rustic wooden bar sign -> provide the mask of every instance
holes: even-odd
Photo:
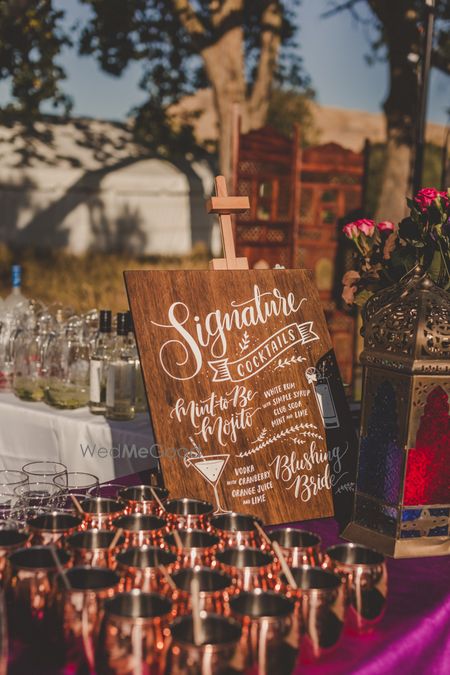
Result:
[[[209,211],[220,214],[225,258],[211,262],[211,271],[127,271],[125,277],[141,360],[155,437],[158,444],[164,481],[172,496],[199,498],[213,503],[217,512],[234,511],[256,514],[269,524],[333,515],[331,463],[324,428],[339,427],[339,420],[321,375],[323,365],[332,352],[330,340],[319,298],[308,272],[301,270],[249,270],[246,259],[236,258],[231,225],[231,214],[249,207],[247,198],[227,197],[224,179],[219,176],[216,180],[216,196],[209,201]]]

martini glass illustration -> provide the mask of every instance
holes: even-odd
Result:
[[[226,513],[229,512],[221,507],[217,487],[225,467],[230,457],[230,454],[217,454],[204,456],[197,447],[185,455],[184,460],[186,467],[193,466],[197,471],[213,488],[217,506],[215,513]]]

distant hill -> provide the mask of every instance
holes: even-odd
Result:
[[[337,142],[347,148],[357,151],[361,150],[367,137],[373,143],[385,142],[385,122],[383,114],[356,110],[321,106],[313,102],[311,106],[318,137],[320,143]],[[181,119],[195,112],[196,117],[192,122],[194,127],[197,140],[201,143],[217,139],[217,119],[212,102],[212,93],[210,89],[201,89],[193,95],[184,98],[171,109],[172,114]],[[427,141],[442,147],[444,140],[445,126],[431,123],[427,125]]]

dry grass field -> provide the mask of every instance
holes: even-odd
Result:
[[[41,252],[34,250],[13,251],[0,243],[0,294],[3,298],[10,292],[10,265],[17,262],[23,266],[23,292],[29,298],[39,299],[45,304],[59,302],[72,307],[76,313],[95,308],[110,308],[113,312],[122,311],[128,307],[122,272],[127,269],[175,269],[179,268],[190,269],[207,269],[208,256],[205,250],[200,247],[194,250],[191,256],[180,258],[147,258],[141,259],[116,254],[94,253],[78,256],[58,251]]]

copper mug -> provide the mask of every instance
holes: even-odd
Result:
[[[271,675],[275,673],[286,675],[293,671],[298,655],[298,634],[294,614],[295,606],[292,600],[278,593],[256,589],[250,592],[243,592],[230,600],[231,615],[242,624],[242,635],[240,647],[240,651],[242,662],[240,669],[246,673],[257,675]]]
[[[191,592],[190,591],[193,578],[198,579],[199,585],[199,600],[200,610],[211,613],[222,614],[229,614],[229,602],[231,597],[235,591],[235,586],[232,579],[229,575],[217,570],[206,567],[196,566],[193,568],[187,568],[179,570],[171,576],[178,590],[172,592],[171,596],[176,614],[187,614],[192,612]]]
[[[55,563],[54,554],[58,556],[61,565],[66,569],[70,564],[70,556],[64,549],[55,549],[51,547],[38,546],[19,549],[9,555],[6,566],[4,578],[4,583],[10,634],[12,638],[17,638],[27,643],[38,644],[43,651],[47,645],[55,642],[56,609],[55,604],[55,580],[58,574],[58,569]]]
[[[227,574],[233,579],[240,590],[249,591],[255,588],[260,588],[266,590],[271,589],[275,586],[276,580],[276,564],[273,555],[269,553],[258,549],[245,547],[236,547],[218,551],[212,566],[217,567]]]
[[[219,537],[204,530],[192,529],[178,530],[178,532],[182,547],[181,551],[172,532],[168,534],[164,537],[164,541],[168,548],[178,556],[179,563],[181,567],[192,567],[196,565],[210,566],[211,565],[218,550],[220,542]]]
[[[309,531],[292,528],[282,528],[268,531],[267,533],[271,540],[277,542],[280,546],[287,562],[290,567],[299,567],[303,565],[320,566],[322,561],[321,548],[321,540],[319,536]]]
[[[207,529],[208,519],[213,513],[214,509],[212,504],[202,500],[184,498],[182,499],[173,499],[166,501],[165,505],[167,516],[172,527],[179,529]]]
[[[242,630],[238,622],[231,618],[202,612],[200,621],[201,639],[201,644],[195,644],[194,640],[193,619],[190,615],[178,617],[170,626],[171,642],[166,675],[223,675],[240,671],[241,657],[239,653],[239,648]]]
[[[123,593],[105,602],[104,613],[101,625],[96,656],[96,675],[163,675],[166,671],[166,661],[170,636],[169,625],[173,606],[169,599],[155,593],[144,593],[138,590],[134,590],[128,593]]]
[[[263,521],[251,515],[230,512],[213,516],[209,520],[209,529],[217,534],[221,538],[221,547],[233,547],[242,546],[259,548],[263,545],[258,531],[255,525],[255,521],[261,526]]]
[[[31,518],[26,521],[26,528],[30,533],[31,537],[30,541],[31,545],[51,545],[62,546],[64,538],[72,534],[81,528],[83,521],[81,516],[59,511],[51,511],[53,512],[42,513]]]
[[[87,529],[111,529],[115,518],[124,512],[125,506],[123,503],[116,500],[104,497],[91,497],[80,502],[85,515],[84,526]]]
[[[117,556],[117,569],[122,577],[122,590],[127,591],[134,589],[139,589],[145,592],[160,592],[166,583],[164,575],[161,571],[160,566],[162,565],[169,574],[176,569],[177,563],[177,555],[171,551],[157,547],[144,546],[142,547],[131,547],[121,552]]]
[[[0,582],[2,581],[4,574],[8,556],[16,550],[27,546],[29,541],[29,533],[16,529],[0,529]]]
[[[344,543],[327,548],[323,566],[331,570],[341,578],[345,588],[347,609],[346,610],[346,625],[350,632],[358,634],[370,632],[381,619],[385,611],[387,592],[387,570],[384,556],[371,548],[352,543]]]
[[[158,515],[162,515],[160,506],[155,498],[153,492],[157,495],[162,502],[166,501],[169,493],[165,488],[159,487],[153,487],[146,485],[137,485],[128,487],[121,489],[118,493],[119,500],[125,504],[127,513],[140,513]]]
[[[76,532],[67,537],[64,542],[67,549],[72,555],[74,565],[115,568],[116,562],[116,556],[123,547],[125,542],[125,537],[121,536],[115,546],[111,550],[110,545],[115,536],[115,532],[112,530],[90,529]]]
[[[93,670],[95,663],[95,647],[98,634],[100,620],[104,602],[118,593],[119,589],[120,577],[113,571],[108,569],[83,566],[85,567],[74,567],[66,572],[66,578],[70,586],[68,589],[58,578],[58,589],[56,597],[57,615],[57,630],[61,630],[61,641],[67,658],[72,653],[83,653],[89,668]]]
[[[161,545],[164,537],[169,531],[167,520],[155,515],[150,514],[132,513],[134,514],[122,515],[115,519],[113,523],[113,527],[123,529],[126,547],[133,547],[147,545]]]
[[[297,624],[300,648],[301,661],[307,663],[312,662],[328,654],[335,648],[341,637],[344,624],[345,610],[345,594],[343,585],[339,577],[332,573],[317,567],[305,566],[291,568],[291,572],[297,585],[297,589],[291,587],[284,574],[281,574],[275,590],[285,593],[295,601]]]

